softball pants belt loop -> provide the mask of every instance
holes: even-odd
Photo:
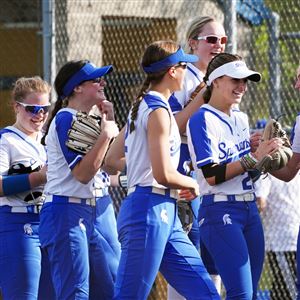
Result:
[[[168,196],[172,198],[177,199],[179,198],[177,189],[171,189],[165,188],[167,189],[150,186],[145,186],[147,187],[139,186],[138,185],[136,186],[130,187],[127,192],[127,195],[129,195],[134,192],[152,193],[162,195]]]

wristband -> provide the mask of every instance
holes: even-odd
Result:
[[[251,153],[249,153],[247,154],[240,159],[240,162],[245,172],[246,171],[253,170],[255,166],[258,161],[258,160],[251,155]]]
[[[22,175],[17,175],[3,176],[2,179],[2,187],[4,196],[16,194],[26,191],[31,190],[31,188],[29,178],[29,174],[20,174]]]
[[[118,176],[119,186],[123,188],[127,188],[127,175],[125,174],[121,174]]]

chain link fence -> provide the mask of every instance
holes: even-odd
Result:
[[[229,44],[236,42],[236,53],[242,56],[250,67],[262,73],[264,79],[258,84],[249,84],[248,91],[241,104],[240,109],[248,113],[251,126],[254,127],[258,119],[273,117],[281,117],[281,121],[288,128],[292,127],[299,108],[299,97],[293,87],[300,56],[300,0],[288,0],[284,1],[268,0],[264,2],[257,0],[149,0],[58,0],[1,0],[0,21],[0,35],[2,43],[0,49],[0,95],[1,101],[0,112],[1,116],[0,127],[11,124],[13,117],[8,107],[11,85],[18,76],[44,75],[51,83],[55,74],[66,61],[73,59],[89,59],[97,65],[114,64],[114,72],[107,76],[107,98],[114,103],[117,121],[120,126],[124,125],[128,112],[143,79],[143,74],[140,67],[140,58],[146,46],[155,40],[170,39],[178,41],[181,45],[185,46],[185,36],[190,20],[201,15],[210,15],[225,24],[229,37]],[[260,299],[269,299],[271,290],[278,290],[282,299],[290,299],[286,291],[294,290],[293,281],[289,281],[287,290],[282,288],[281,280],[277,280],[276,275],[274,256],[268,254],[260,286]],[[166,299],[166,284],[163,278],[159,275],[149,299]],[[113,187],[112,192],[117,213],[125,193],[123,189]],[[48,18],[53,29],[50,43],[45,43],[45,27],[43,36],[42,21]],[[299,185],[295,185],[298,192],[291,195],[290,200],[300,203],[299,194]],[[238,13],[234,22],[228,22],[231,18],[231,4]],[[45,53],[52,53],[49,63],[45,65]],[[280,243],[279,236],[273,239]],[[289,251],[296,252],[293,246]]]

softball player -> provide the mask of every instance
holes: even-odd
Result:
[[[16,300],[25,299],[52,299],[50,290],[51,286],[50,273],[47,274],[48,268],[41,269],[42,264],[46,267],[46,256],[41,252],[38,232],[39,220],[39,212],[44,199],[43,194],[44,185],[46,181],[46,151],[40,142],[42,134],[41,130],[47,118],[50,105],[49,100],[50,86],[38,76],[30,78],[19,78],[16,82],[12,91],[13,105],[16,116],[16,122],[11,126],[6,127],[0,130],[0,234],[0,284],[4,299]],[[39,281],[41,290],[39,294]]]
[[[296,175],[299,176],[298,172],[300,168],[300,114],[298,114],[295,125],[292,132],[291,136],[293,155],[286,166],[286,167],[272,173],[277,178],[285,181],[289,181],[293,179]],[[299,231],[297,243],[297,252],[296,256],[297,260],[297,290],[298,294],[297,296],[297,300],[300,300],[300,271],[299,273],[300,265],[300,229]],[[295,87],[296,89],[300,90],[300,65],[297,71],[297,77]]]
[[[117,139],[117,146],[122,140],[125,151],[128,181],[128,195],[123,201],[118,218],[118,233],[122,248],[121,258],[116,282],[114,299],[146,299],[159,270],[172,285],[183,295],[188,299],[220,299],[218,294],[204,266],[196,249],[192,244],[183,230],[177,214],[176,203],[177,189],[189,189],[196,196],[198,192],[198,187],[194,179],[183,175],[176,171],[179,158],[180,137],[179,132],[168,102],[171,93],[181,88],[187,62],[193,62],[197,60],[196,56],[188,55],[173,42],[160,41],[152,44],[145,51],[142,62],[142,66],[147,75],[146,79],[137,99],[133,106],[128,119],[125,136]]]
[[[52,279],[55,287],[57,299],[113,299],[113,288],[117,270],[120,253],[120,247],[117,240],[116,223],[112,203],[107,191],[108,179],[107,174],[101,171],[100,167],[110,142],[118,133],[118,128],[115,122],[112,104],[105,99],[104,90],[106,83],[102,77],[112,70],[112,66],[97,67],[88,61],[70,61],[61,68],[55,80],[55,87],[58,97],[47,132],[46,141],[48,160],[47,183],[45,189],[46,199],[41,212],[40,237],[42,246],[48,251],[51,265]],[[95,104],[102,114],[101,133],[92,148],[85,156],[66,148],[67,133],[78,111],[89,113]]]
[[[252,182],[244,167],[244,161],[240,162],[240,158],[258,160],[281,145],[280,141],[276,139],[260,144],[255,153],[250,154],[249,127],[247,116],[238,110],[234,109],[240,102],[246,90],[246,80],[260,81],[260,74],[249,70],[239,56],[225,53],[221,53],[210,61],[204,81],[208,84],[203,99],[209,103],[203,105],[191,118],[187,126],[188,143],[194,167],[196,171],[202,197],[199,213],[200,237],[212,256],[225,287],[227,299],[256,299],[256,292],[263,265],[264,255],[264,242],[262,226],[255,200]]]
[[[204,103],[201,94],[193,99],[193,101],[189,101],[192,94],[203,80],[209,61],[217,54],[224,52],[227,39],[223,26],[213,18],[208,16],[202,16],[193,20],[189,27],[187,34],[187,41],[189,53],[198,56],[199,60],[193,63],[188,63],[182,90],[174,92],[169,99],[170,106],[175,115],[175,119],[180,129],[182,143],[180,150],[180,159],[178,169],[180,173],[185,174],[184,165],[185,161],[190,161],[190,156],[187,143],[186,132],[186,124],[191,115],[198,110],[200,106]],[[200,203],[200,198],[196,198],[191,202],[194,216],[194,220],[192,228],[188,235],[193,244],[199,249],[200,245],[199,225],[197,220]],[[209,255],[202,244],[201,256],[208,271],[212,276],[218,290],[220,293],[221,282],[213,263]],[[176,295],[169,288],[168,299],[173,300]]]

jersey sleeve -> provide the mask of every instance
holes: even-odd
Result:
[[[67,112],[60,112],[56,117],[55,122],[57,135],[59,143],[60,146],[63,154],[71,170],[75,167],[78,162],[82,159],[82,155],[70,149],[66,146],[66,142],[68,138],[68,131],[71,127],[73,119],[73,115],[71,113]]]
[[[187,127],[188,139],[188,143],[190,151],[195,157],[195,161],[198,168],[200,168],[205,165],[215,162],[213,155],[213,147],[216,147],[216,138],[214,134],[212,134],[211,129],[205,117],[205,111],[200,109],[197,113],[192,116],[189,121]]]

